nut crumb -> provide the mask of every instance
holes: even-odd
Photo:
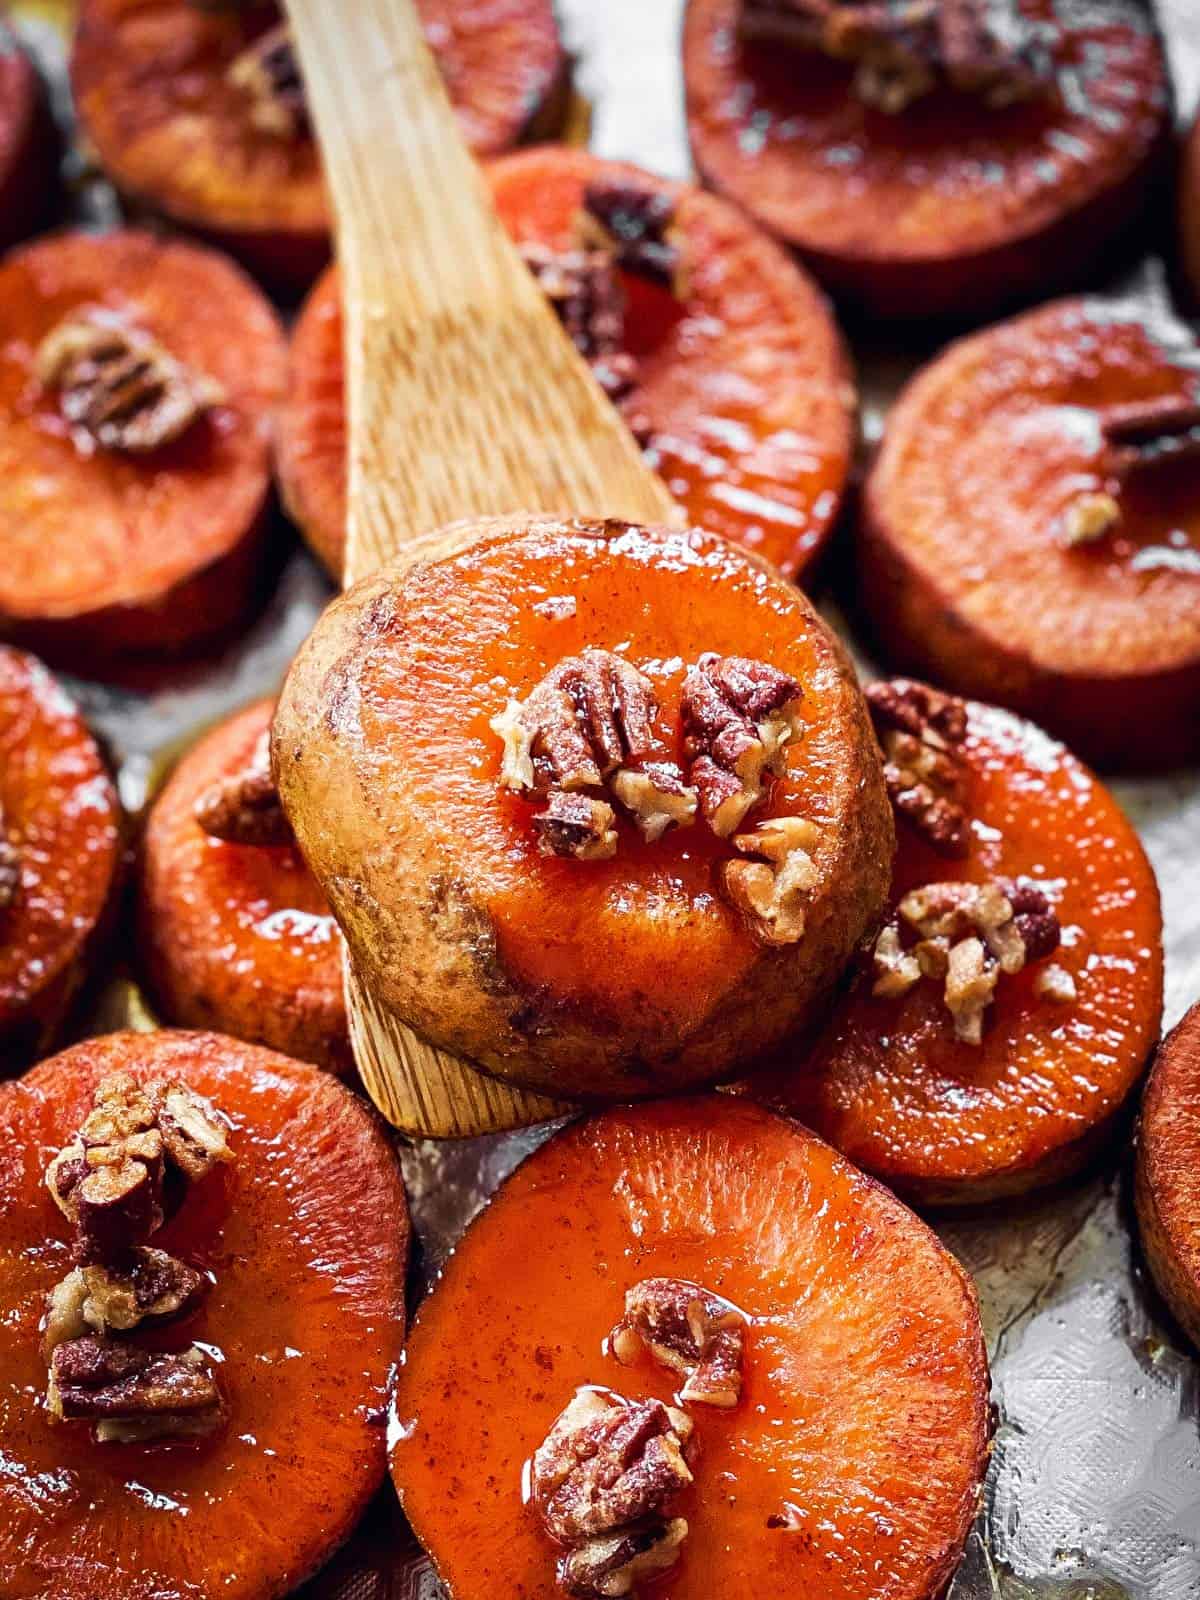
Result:
[[[786,769],[788,747],[803,731],[798,711],[804,694],[795,679],[760,661],[706,653],[687,673],[681,705],[689,780],[698,792],[701,811],[712,830],[724,839],[732,836],[751,810],[764,798],[767,779],[781,776]]]
[[[1068,1003],[1077,999],[1077,986],[1073,975],[1063,967],[1057,964],[1052,963],[1039,970],[1034,982],[1034,991],[1040,997],[1046,998],[1058,1003]]]
[[[1080,495],[1067,506],[1063,519],[1063,541],[1069,547],[1098,542],[1121,523],[1121,511],[1118,501],[1110,494],[1097,492]]]

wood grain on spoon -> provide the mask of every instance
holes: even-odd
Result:
[[[460,133],[411,0],[362,0],[343,8],[322,0],[287,0],[332,199],[343,287],[350,447],[346,582],[353,582],[406,553],[429,554],[423,535],[463,518],[524,509],[619,517],[645,522],[676,520],[676,506],[566,335],[490,208],[484,185]],[[347,971],[352,1042],[363,1081],[384,1114],[406,1132],[441,1137],[493,1132],[552,1117],[569,1107],[493,1080],[429,1043],[371,1002]]]

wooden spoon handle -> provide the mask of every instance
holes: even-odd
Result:
[[[411,0],[362,0],[340,7],[323,0],[289,0],[289,10],[336,215],[345,323],[350,448],[347,580],[353,582],[390,558],[412,537],[460,518],[525,509],[662,521],[674,518],[673,502],[574,348],[492,211],[481,174],[468,153]]]

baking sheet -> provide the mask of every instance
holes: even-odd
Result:
[[[999,1424],[985,1502],[949,1600],[1195,1600],[1200,1593],[1200,1371],[1143,1274],[1134,1237],[1126,1149],[1095,1175],[1055,1194],[940,1224],[938,1231],[977,1279],[992,1359]],[[137,813],[171,758],[206,725],[273,688],[331,592],[312,560],[283,541],[258,620],[238,643],[218,656],[128,689],[73,684],[85,713],[114,756],[123,803]],[[590,110],[592,148],[675,176],[689,175],[678,49],[682,0],[559,0],[568,43],[577,56],[576,86]],[[1162,885],[1167,931],[1167,1025],[1200,995],[1200,774],[1116,785],[1149,850]],[[545,1134],[542,1130],[448,1146],[416,1143],[401,1149],[418,1238],[413,1287],[418,1291],[495,1185]],[[444,1600],[444,1592],[408,1531],[389,1488],[329,1569],[304,1589],[305,1600]],[[853,341],[863,387],[865,445],[876,440],[896,385],[933,349],[898,351],[858,334]],[[1161,0],[1181,116],[1191,113],[1200,94],[1200,0]],[[17,0],[18,25],[46,68],[64,116],[63,35],[71,10],[68,0]],[[149,1022],[127,973],[118,967],[97,999],[89,1028]],[[77,151],[68,158],[72,208],[99,221],[117,215],[113,195]],[[1164,295],[1162,265],[1147,259],[1136,276],[1140,293]],[[825,601],[827,612],[844,628],[836,603]]]

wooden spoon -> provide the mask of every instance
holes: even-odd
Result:
[[[463,141],[411,0],[287,0],[335,214],[345,328],[350,451],[346,582],[353,582],[411,550],[415,559],[430,552],[422,536],[462,518],[522,510],[614,516],[642,522],[677,521],[676,506],[569,340],[491,209],[484,182]],[[352,1044],[363,1081],[382,1113],[407,1133],[441,1137],[498,1131],[553,1117],[570,1107],[490,1078],[429,1043],[376,1006],[348,969],[347,986]]]

